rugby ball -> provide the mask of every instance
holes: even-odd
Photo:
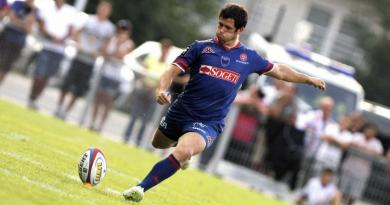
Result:
[[[103,153],[100,149],[96,148],[89,148],[89,149],[85,151],[82,155],[78,165],[79,176],[82,182],[85,184],[94,186],[99,184],[103,179],[105,175],[107,166],[106,160]]]

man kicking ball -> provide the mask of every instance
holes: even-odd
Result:
[[[244,30],[248,17],[247,12],[242,6],[235,4],[227,4],[220,12],[216,36],[212,39],[194,42],[174,61],[172,66],[161,77],[156,93],[156,100],[160,105],[171,104],[170,96],[167,91],[169,88],[173,78],[183,72],[190,72],[190,80],[184,91],[170,106],[168,112],[162,119],[159,126],[154,135],[152,145],[159,149],[165,149],[177,144],[173,151],[167,158],[160,161],[154,165],[148,175],[137,185],[127,190],[123,194],[124,198],[131,201],[138,202],[142,200],[145,192],[175,174],[177,170],[186,166],[191,157],[200,153],[210,146],[216,138],[223,131],[224,120],[241,85],[249,74],[253,73],[264,74],[284,81],[308,84],[325,91],[325,84],[323,80],[300,73],[285,65],[279,64],[272,64],[259,55],[253,50],[240,43],[239,36]]]

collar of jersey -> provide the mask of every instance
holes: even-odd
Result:
[[[237,42],[236,45],[230,48],[223,45],[219,40],[217,36],[216,35],[213,39],[213,41],[222,47],[226,50],[231,50],[237,48],[239,48],[241,45],[240,41]]]

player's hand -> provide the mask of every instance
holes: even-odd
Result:
[[[319,89],[322,91],[325,91],[326,87],[326,85],[324,81],[322,79],[314,77],[310,77],[309,81],[309,85],[310,84]]]
[[[170,92],[158,90],[156,92],[156,99],[157,103],[159,103],[161,105],[170,104],[171,102],[171,97],[169,93]]]

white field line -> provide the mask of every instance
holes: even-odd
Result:
[[[19,178],[29,184],[34,185],[43,189],[54,192],[63,196],[67,196],[78,200],[81,200],[89,204],[95,204],[93,201],[89,200],[87,200],[76,195],[68,193],[51,185],[44,182],[36,181],[31,179],[26,176],[16,174],[6,169],[0,167],[0,172],[8,176],[13,177]]]
[[[107,174],[111,174],[123,177],[125,177],[125,179],[129,179],[136,182],[140,182],[142,180],[138,178],[130,175],[126,173],[119,171],[118,171],[114,169],[109,169],[108,167],[106,175]]]
[[[0,151],[1,156],[2,155],[6,155],[4,156],[10,157],[14,159],[30,163],[39,167],[44,167],[44,165],[42,163],[35,160],[30,159],[12,152]]]
[[[19,133],[13,132],[9,133],[7,133],[6,136],[8,139],[20,141],[29,141],[30,139],[30,137]]]
[[[106,190],[109,194],[110,193],[114,195],[120,196],[123,194],[121,192],[111,188],[106,188]]]
[[[65,174],[65,176],[73,181],[81,183],[80,178],[76,175],[69,174]]]
[[[42,144],[39,145],[41,146],[45,149],[49,151],[67,158],[79,158],[66,152],[60,150],[53,147],[52,147]]]
[[[112,188],[109,187],[104,190],[109,193],[117,196],[121,196],[122,194],[121,192]],[[78,176],[70,174],[65,174],[65,176],[73,181],[78,182],[76,183],[81,183],[80,178]]]

